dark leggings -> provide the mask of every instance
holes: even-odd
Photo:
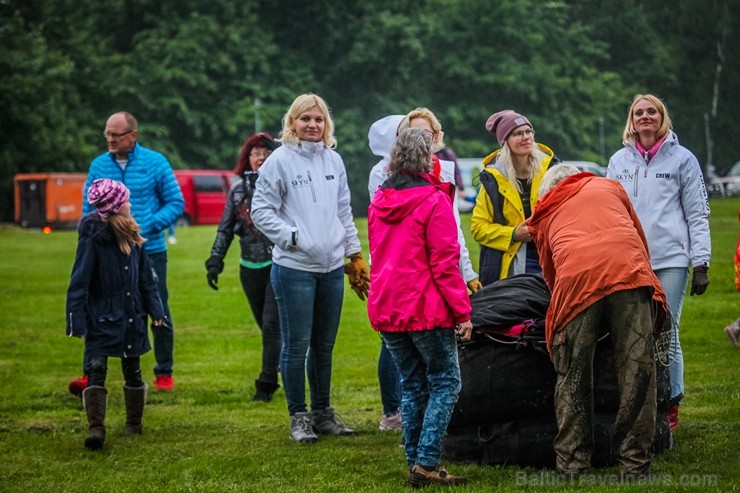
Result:
[[[270,281],[270,266],[259,269],[252,269],[240,266],[240,277],[241,283],[254,317],[262,334],[262,366],[259,380],[266,383],[278,384],[278,371],[281,347],[281,337],[277,305]]]
[[[125,385],[126,387],[135,388],[142,388],[145,384],[141,375],[140,359],[137,355],[136,357],[121,357],[121,364]],[[107,374],[107,370],[108,356],[95,356],[89,359],[88,368],[88,378],[89,376],[88,386],[99,386],[104,387]]]

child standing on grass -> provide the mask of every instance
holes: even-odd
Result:
[[[107,403],[107,391],[105,384],[108,356],[120,357],[124,380],[124,396],[126,411],[125,437],[142,433],[142,416],[148,387],[141,377],[140,356],[152,349],[148,338],[147,315],[151,316],[154,326],[161,326],[165,316],[149,261],[142,247],[145,240],[140,234],[140,227],[130,214],[129,189],[122,183],[109,179],[97,179],[89,186],[87,200],[96,209],[82,218],[78,228],[78,246],[67,295],[66,310],[66,334],[85,339],[85,356],[89,364],[89,383],[82,395],[89,424],[89,433],[84,446],[93,451],[103,446],[106,432],[104,423]]]

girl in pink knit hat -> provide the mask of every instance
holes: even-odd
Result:
[[[68,336],[84,338],[88,378],[88,385],[82,395],[89,424],[89,435],[85,441],[85,447],[92,450],[101,449],[106,437],[105,419],[108,392],[105,386],[108,356],[121,357],[124,380],[123,392],[126,409],[125,436],[142,434],[142,418],[147,386],[141,377],[140,356],[151,349],[148,337],[147,316],[151,317],[155,326],[161,325],[165,316],[148,259],[142,248],[144,240],[140,234],[140,227],[130,214],[129,191],[124,184],[110,179],[101,179],[93,182],[88,191],[87,200],[96,209],[82,218],[78,228],[78,244],[66,300],[66,332]]]

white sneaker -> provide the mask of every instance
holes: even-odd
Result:
[[[401,411],[399,410],[393,413],[384,414],[379,424],[379,429],[382,431],[394,431],[402,429],[402,420]]]
[[[740,317],[732,324],[724,328],[724,330],[733,346],[740,348]]]
[[[318,437],[313,430],[311,424],[311,420],[312,414],[308,412],[298,412],[291,416],[290,429],[290,436],[294,441],[310,443],[318,441]]]

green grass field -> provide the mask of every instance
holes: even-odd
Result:
[[[206,285],[204,264],[215,234],[215,226],[178,229],[178,244],[170,247],[168,272],[172,311],[176,330],[176,391],[171,394],[151,393],[144,415],[145,435],[131,439],[122,438],[124,415],[121,372],[115,359],[110,366],[107,386],[110,390],[107,441],[100,453],[85,450],[86,421],[80,400],[67,392],[67,382],[81,373],[82,340],[64,337],[65,295],[76,244],[75,231],[60,231],[48,235],[7,225],[0,227],[0,490],[6,492],[295,492],[405,491],[405,464],[398,434],[377,431],[381,410],[376,371],[379,339],[369,326],[364,305],[348,287],[334,361],[332,404],[360,434],[347,437],[323,437],[317,444],[296,444],[289,439],[287,410],[282,389],[271,404],[252,403],[253,381],[260,368],[260,336],[239,285],[237,244],[230,251],[217,293]],[[740,350],[729,345],[722,329],[740,315],[740,293],[735,291],[732,259],[740,230],[737,198],[712,201],[713,261],[710,270],[711,284],[705,296],[686,298],[681,326],[686,368],[686,396],[680,415],[682,427],[676,434],[678,449],[657,456],[652,469],[660,483],[653,485],[600,486],[616,469],[597,470],[592,484],[559,485],[535,469],[451,464],[450,471],[467,475],[470,483],[457,491],[483,492],[488,491],[736,491],[740,489]],[[152,381],[153,354],[141,358],[147,381]],[[367,222],[357,219],[364,243]],[[477,258],[477,246],[470,249]]]

